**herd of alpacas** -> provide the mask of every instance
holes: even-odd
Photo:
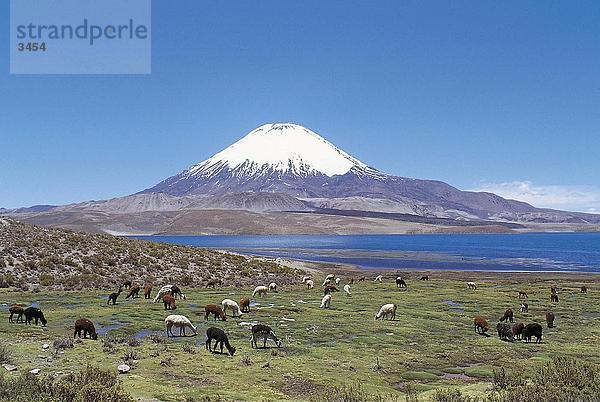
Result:
[[[535,336],[537,344],[542,342],[542,325],[536,322],[525,324],[521,322],[515,323],[513,310],[509,307],[499,319],[496,328],[499,339],[507,341],[523,340],[530,343]],[[208,320],[212,316],[214,320],[227,321],[227,310],[234,318],[250,312],[251,297],[242,296],[239,303],[226,297],[220,304],[207,304],[204,309],[204,319]],[[14,304],[9,307],[9,322],[47,325],[47,319],[39,308],[34,306],[26,307],[19,304]],[[206,338],[205,346],[208,351],[223,354],[224,346],[232,357],[237,349],[230,344],[227,334],[221,328],[209,327],[206,331]],[[171,314],[164,319],[167,337],[187,336],[186,330],[190,330],[192,335],[197,335],[197,328],[185,315]],[[176,284],[161,286],[153,300],[154,303],[163,302],[165,310],[177,310],[176,299],[186,300],[186,296]],[[261,340],[265,349],[268,340],[272,340],[277,347],[282,347],[282,343],[271,327],[261,324],[254,324],[251,329],[251,348],[258,348],[257,341]],[[323,295],[319,308],[330,309],[334,294],[343,280],[333,274],[328,274],[322,283]],[[87,318],[79,318],[74,325],[74,337],[97,340],[98,336],[93,322]],[[124,288],[128,290],[126,299],[138,297],[142,288],[131,281],[125,281],[119,286],[118,291],[108,294],[107,304],[115,305]],[[375,316],[375,320],[395,320],[397,307],[396,303],[388,303],[381,306]],[[487,336],[490,325],[485,317],[478,315],[473,320],[476,333]],[[278,292],[277,284],[273,282],[266,286],[256,286],[251,298],[264,297],[270,292]],[[529,297],[526,291],[519,291],[520,313],[529,313],[529,304],[525,302]],[[554,328],[555,314],[551,311],[546,311],[545,318],[548,328]],[[352,296],[351,287],[356,281],[351,277],[343,287],[344,294],[348,297]],[[550,303],[557,303],[559,299],[557,287],[553,285],[550,290]],[[314,280],[309,276],[304,276],[301,282],[309,289],[314,289]],[[401,276],[394,279],[398,289],[407,289],[407,283]],[[145,284],[143,291],[145,299],[150,299],[153,288],[152,284]],[[214,279],[207,282],[206,287],[214,288],[222,283],[220,280]],[[473,282],[467,282],[467,290],[477,291],[477,285]],[[377,275],[373,282],[383,282],[383,275]],[[429,275],[419,277],[420,281],[429,281]],[[581,286],[581,293],[587,293],[587,286]],[[357,280],[361,282],[367,279],[363,276]],[[173,332],[174,328],[179,330],[177,334]]]

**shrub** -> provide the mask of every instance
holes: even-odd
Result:
[[[432,398],[433,402],[467,402],[476,401],[476,399],[466,396],[462,395],[460,391],[456,389],[439,389],[435,391],[435,392]]]
[[[0,345],[0,364],[11,363],[12,363],[12,355],[10,351],[6,345]]]

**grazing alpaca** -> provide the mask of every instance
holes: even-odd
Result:
[[[126,282],[125,280],[121,286],[122,287],[126,288],[127,289],[131,288],[132,284],[132,281],[130,280],[126,280]]]
[[[536,337],[536,343],[541,343],[543,330],[541,325],[538,323],[533,323],[525,326],[522,332],[522,336],[525,341],[527,342],[531,342],[532,335]]]
[[[548,328],[553,328],[554,326],[554,324],[555,316],[553,312],[547,312],[546,315],[546,320]]]
[[[219,279],[213,279],[215,278],[211,279],[206,283],[205,288],[210,288],[208,287],[215,289],[217,285],[221,285],[222,281]]]
[[[175,310],[176,308],[176,300],[173,296],[169,294],[165,294],[163,297],[164,309],[167,310]]]
[[[360,282],[364,282],[366,279],[366,277],[364,276],[361,277],[357,280]]]
[[[500,322],[509,321],[512,323],[514,323],[514,315],[512,309],[507,309],[504,314],[499,320]]]
[[[139,297],[139,293],[141,289],[139,285],[136,284],[131,286],[127,296],[126,295],[126,299],[130,298],[135,298]]]
[[[314,288],[314,281],[312,280],[308,280],[306,281],[307,289],[310,289]]]
[[[587,288],[584,284],[584,286],[581,286],[581,293],[587,293]]]
[[[229,299],[224,299],[221,304],[223,310],[226,316],[226,312],[227,308],[231,309],[232,311],[232,317],[238,317],[242,315],[242,313],[240,307],[236,301]]]
[[[375,277],[374,282],[382,282],[383,276],[381,275],[379,275]]]
[[[181,299],[186,300],[186,296],[182,293],[181,289],[176,285],[173,285],[171,288],[171,295],[176,298],[177,298],[178,295]]]
[[[420,276],[420,280],[424,281],[428,281],[429,279],[430,278],[426,275],[421,277]]]
[[[17,316],[15,323],[16,322],[18,323],[19,321],[24,322],[23,317],[24,312],[25,310],[23,306],[21,305],[15,304],[10,306],[9,311],[10,315],[9,318],[9,322],[13,322],[13,317],[16,313]]]
[[[277,292],[277,284],[275,282],[271,282],[268,287],[269,291],[273,292]]]
[[[75,321],[75,325],[74,338],[77,337],[82,338],[81,334],[83,331],[83,336],[84,340],[89,334],[90,339],[97,340],[97,335],[95,327],[93,323],[89,319],[85,318],[81,318]]]
[[[475,316],[474,319],[474,324],[475,332],[479,333],[480,334],[484,334],[488,331],[490,327],[488,323],[483,316]]]
[[[405,288],[407,287],[406,283],[401,277],[397,277],[396,280],[397,289],[398,288]]]
[[[559,298],[557,294],[551,294],[551,302],[559,302]]]
[[[379,311],[375,316],[375,320],[382,319],[388,319],[395,320],[397,305],[396,305],[392,303],[388,304],[382,305]]]
[[[557,289],[556,285],[552,285],[554,286],[551,286],[551,293],[556,294],[557,294]]]
[[[320,306],[320,308],[323,308],[328,309],[330,306],[332,297],[331,294],[326,294],[322,299]]]
[[[324,287],[331,284],[332,282],[332,280],[330,279],[325,279],[322,284],[323,288]]]
[[[252,296],[252,297],[256,297],[257,294],[262,297],[263,297],[267,294],[268,290],[269,289],[265,286],[257,286],[254,290]]]
[[[527,293],[523,291],[519,291],[519,299],[523,299],[528,298],[528,294]]]
[[[338,292],[339,291],[336,286],[332,285],[327,285],[324,289],[324,295],[330,294],[334,292]]]
[[[191,322],[188,318],[182,315],[170,315],[165,318],[165,322],[166,326],[167,336],[175,336],[172,331],[173,326],[179,328],[179,336],[186,336],[185,329],[189,328],[193,331],[194,335],[197,335],[196,328]]]
[[[467,282],[468,289],[471,289],[476,290],[477,288],[477,284],[476,286],[475,282]]]
[[[144,287],[144,297],[145,299],[149,299],[151,298],[151,294],[153,287],[151,284],[146,284]]]
[[[208,320],[210,314],[213,314],[215,320],[219,319],[225,322],[227,318],[221,306],[219,306],[215,304],[210,304],[205,306],[205,320]]]
[[[328,274],[325,279],[326,280],[334,280],[335,276],[334,274]]]
[[[215,353],[219,344],[220,346],[220,353],[223,354],[223,344],[226,347],[230,355],[233,356],[236,350],[236,348],[230,345],[228,338],[224,331],[218,328],[214,327],[207,328],[206,335],[207,339],[205,343],[206,349],[213,353],[213,348],[211,342],[214,338],[215,342],[214,347],[214,351]]]
[[[277,337],[271,327],[261,324],[255,324],[252,328],[251,344],[252,348],[258,348],[257,344],[257,340],[263,338],[263,348],[266,348],[266,343],[268,339],[272,339],[278,347],[282,347],[282,343]]]
[[[498,337],[502,340],[506,340],[512,342],[514,341],[514,337],[511,324],[499,322],[497,325],[497,329]]]
[[[250,298],[246,297],[241,297],[240,300],[240,304],[241,310],[243,313],[247,313],[250,312]]]
[[[162,297],[166,294],[170,294],[175,297],[177,293],[178,294],[185,300],[185,296],[182,294],[180,289],[175,285],[165,285],[160,288],[160,289],[154,299],[154,303],[158,303],[157,302],[162,300]]]
[[[31,321],[35,319],[35,325],[38,325],[38,319],[43,324],[41,325],[46,326],[47,322],[42,311],[38,308],[34,307],[27,307],[24,311],[25,321],[27,325],[31,324]]]
[[[302,279],[302,283],[307,283],[305,282],[311,279],[311,277],[309,276],[304,276]]]
[[[337,277],[335,280],[335,284],[339,286],[339,285],[341,282],[341,278]]]
[[[528,303],[521,303],[520,312],[523,313],[527,313],[528,311]]]
[[[524,324],[522,323],[517,323],[512,326],[512,329],[513,337],[517,339],[521,339],[521,336],[524,328]]]
[[[344,291],[347,296],[351,296],[350,285],[351,284],[348,284],[344,285],[343,289]]]
[[[118,292],[114,292],[109,295],[108,298],[107,304],[110,304],[112,300],[112,304],[115,305],[118,297],[121,294],[122,290],[122,286],[120,286]]]
[[[355,278],[351,278],[349,281],[349,284],[352,285],[353,285],[355,280],[353,279]]]

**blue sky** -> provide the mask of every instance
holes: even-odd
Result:
[[[462,189],[487,189],[545,206],[586,211],[600,210],[600,2],[478,1],[251,1],[220,1],[178,0],[177,2],[153,1],[151,76],[9,76],[8,1],[0,2],[0,131],[0,206],[11,207],[45,203],[56,204],[126,195],[143,189],[217,152],[257,126],[267,122],[290,121],[307,126],[359,159],[386,172],[403,176],[443,180]]]

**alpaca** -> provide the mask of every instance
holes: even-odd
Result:
[[[485,334],[490,328],[490,327],[488,323],[483,316],[475,316],[474,319],[474,324],[475,332],[479,333],[480,334]]]
[[[265,286],[257,286],[254,290],[252,296],[253,297],[255,297],[257,294],[262,297],[266,295],[268,291],[268,288]]]
[[[502,340],[506,340],[512,342],[514,341],[514,338],[511,324],[499,322],[497,325],[497,329],[498,337]]]
[[[176,300],[173,296],[169,294],[165,294],[163,297],[164,309],[167,310],[174,310],[177,308],[176,305]]]
[[[520,312],[523,313],[527,313],[528,311],[528,303],[521,303]]]
[[[114,292],[109,295],[108,298],[107,304],[110,304],[112,300],[112,304],[115,305],[118,297],[121,294],[122,290],[122,286],[120,286],[118,292]]]
[[[307,289],[310,289],[314,288],[314,281],[312,280],[308,280],[306,281]]]
[[[347,296],[351,296],[350,285],[351,284],[348,284],[344,285],[343,289],[344,291]]]
[[[397,305],[393,303],[389,303],[382,306],[378,312],[375,316],[375,320],[382,319],[388,319],[395,320]]]
[[[557,294],[557,289],[556,285],[552,285],[551,288],[551,293],[556,294]]]
[[[144,299],[150,299],[151,297],[151,293],[153,288],[152,284],[146,284],[144,287]]]
[[[337,277],[336,279],[335,277],[335,283],[338,287],[341,282],[341,278]]]
[[[358,281],[359,282],[363,282],[367,279],[365,278],[367,277],[363,276],[359,278]]]
[[[302,283],[307,283],[305,282],[311,279],[311,277],[309,276],[304,276],[302,279]]]
[[[215,320],[219,319],[225,322],[227,318],[221,306],[219,306],[215,304],[209,304],[205,306],[205,320],[208,320],[210,314],[213,314]]]
[[[166,294],[171,294],[171,292],[173,285],[166,285],[162,286],[155,297],[153,302],[156,303],[159,301],[161,301],[163,296]]]
[[[194,335],[197,335],[197,327],[194,326],[188,318],[182,315],[170,315],[165,318],[165,322],[166,326],[167,336],[175,336],[172,331],[173,326],[179,328],[179,336],[186,336],[185,329],[189,328],[193,331]]]
[[[217,285],[221,285],[222,283],[223,282],[219,279],[212,278],[206,283],[205,288],[210,288],[208,287],[215,289]]]
[[[224,299],[221,303],[222,309],[226,316],[226,311],[229,307],[232,311],[232,317],[238,317],[242,315],[242,313],[240,307],[236,301],[229,299]]]
[[[275,282],[271,282],[268,287],[268,290],[272,292],[277,292],[277,284]]]
[[[331,301],[332,297],[331,294],[326,294],[322,299],[320,306],[320,308],[326,308],[326,309],[330,308]]]
[[[581,293],[587,293],[587,288],[584,284],[584,286],[581,286]]]
[[[177,298],[178,295],[181,299],[186,300],[186,296],[182,293],[181,289],[176,285],[172,285],[171,290],[171,295],[176,298]]]
[[[123,287],[127,289],[131,288],[132,284],[132,281],[131,280],[127,280],[122,283],[121,287]]]
[[[429,279],[430,278],[426,275],[419,278],[421,279],[419,280],[424,281],[428,281]]]
[[[335,276],[334,274],[328,274],[325,279],[326,280],[334,280]]]
[[[551,294],[551,302],[558,302],[559,300],[559,298],[557,294]]]
[[[398,277],[397,276],[396,281],[397,288],[406,288],[407,286],[406,282],[400,277]]]
[[[207,339],[205,343],[206,349],[213,353],[213,348],[211,342],[214,338],[215,342],[214,347],[214,352],[216,352],[217,346],[220,345],[220,353],[223,354],[223,346],[225,345],[230,355],[233,356],[236,350],[236,348],[230,345],[228,338],[224,331],[218,328],[214,327],[207,328],[206,335]]]
[[[250,298],[246,297],[242,297],[241,296],[240,301],[241,312],[246,313],[250,312]]]
[[[81,334],[83,331],[83,336],[84,340],[89,334],[90,339],[97,340],[97,335],[95,327],[93,323],[89,319],[85,318],[81,318],[75,321],[75,325],[74,338],[77,337],[82,338]]]
[[[348,284],[353,285],[355,280],[353,279],[355,278],[351,278],[348,283]]]
[[[382,282],[383,276],[381,275],[379,275],[375,277],[374,282]]]
[[[467,282],[468,289],[471,289],[476,290],[477,288],[477,284],[476,286],[475,282]]]
[[[519,291],[519,299],[523,299],[528,298],[528,294],[527,293],[523,291]]]
[[[14,304],[10,306],[9,311],[10,315],[9,318],[9,322],[13,322],[13,317],[16,313],[17,316],[15,323],[16,322],[18,323],[19,321],[24,322],[23,317],[24,312],[25,310],[23,306],[18,304]]]
[[[554,324],[555,316],[553,312],[547,312],[546,315],[546,320],[548,328],[553,328],[554,326]]]
[[[504,314],[499,320],[500,322],[509,321],[512,323],[514,323],[514,315],[512,309],[507,309]]]
[[[332,280],[330,279],[325,279],[322,284],[322,288],[323,287],[330,285],[332,282]]]
[[[41,325],[46,326],[47,322],[46,318],[45,318],[43,313],[39,308],[33,307],[27,307],[24,311],[23,313],[25,317],[25,321],[27,325],[31,324],[31,321],[35,319],[35,325],[38,325],[38,319],[43,324]]]
[[[515,339],[521,339],[521,336],[524,328],[524,324],[522,323],[517,323],[512,326],[512,330],[513,336]]]
[[[139,293],[141,289],[139,285],[135,284],[130,287],[128,295],[127,294],[126,299],[130,298],[135,298],[139,297]]]
[[[541,343],[543,330],[541,325],[538,323],[533,323],[525,326],[522,332],[522,337],[525,341],[526,342],[531,342],[532,335],[536,337],[536,343]]]
[[[332,285],[327,285],[324,289],[324,295],[330,294],[334,292],[338,292],[339,291],[336,286]]]
[[[263,348],[266,348],[266,343],[268,339],[272,339],[275,343],[278,348],[282,347],[282,343],[277,337],[271,327],[261,324],[256,324],[251,328],[252,333],[251,340],[250,338],[252,348],[258,348],[257,344],[257,340],[261,338],[263,339]]]

